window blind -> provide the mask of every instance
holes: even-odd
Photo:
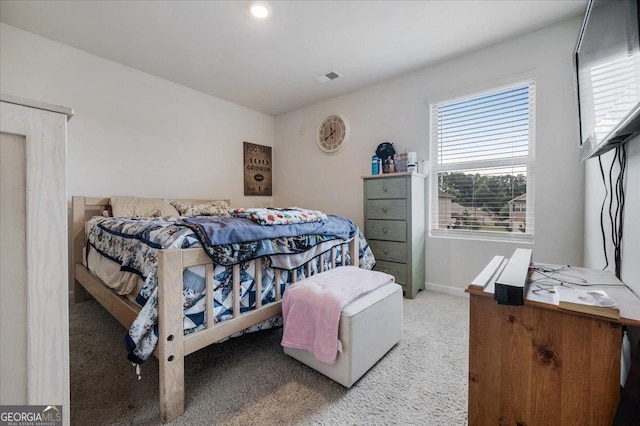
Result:
[[[585,116],[580,118],[585,120],[585,129],[593,129],[598,141],[603,140],[613,129],[633,108],[637,101],[640,88],[640,77],[637,72],[640,68],[640,54],[624,55],[593,66],[582,71],[581,77],[585,85],[591,85],[592,92],[581,87],[580,96],[593,96],[594,117]],[[595,128],[591,125],[595,124]]]
[[[535,85],[533,80],[519,84],[461,98],[431,104],[432,173],[431,212],[431,230],[433,235],[441,235],[533,241],[533,162],[535,127]]]

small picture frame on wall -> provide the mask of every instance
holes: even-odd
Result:
[[[244,196],[272,196],[272,147],[255,144],[247,142],[243,142],[244,172]]]

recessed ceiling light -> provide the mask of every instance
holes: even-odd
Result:
[[[271,13],[271,9],[270,5],[266,2],[262,1],[255,1],[249,3],[247,7],[250,13],[255,17],[259,19],[264,19],[268,17]]]

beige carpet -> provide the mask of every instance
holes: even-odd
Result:
[[[280,344],[282,329],[275,329],[247,335],[205,348],[187,357],[185,366],[186,410],[184,415],[172,423],[178,425],[458,425],[466,423],[468,345],[468,298],[423,291],[413,300],[404,299],[404,332],[402,341],[349,390],[283,354]],[[70,306],[71,420],[74,425],[130,424],[147,425],[160,423],[158,396],[158,364],[154,358],[142,366],[142,381],[137,381],[130,363],[126,361],[122,341],[125,331],[95,300]]]

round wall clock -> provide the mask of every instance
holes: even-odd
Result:
[[[323,120],[318,129],[317,138],[317,142],[320,149],[326,153],[333,154],[337,152],[344,147],[348,140],[350,135],[350,125],[345,115],[337,113],[328,116]]]

